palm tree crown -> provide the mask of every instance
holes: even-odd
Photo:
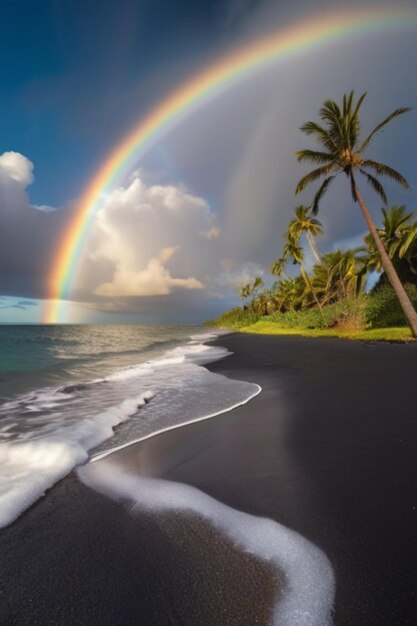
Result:
[[[409,188],[409,184],[401,174],[389,166],[364,157],[365,152],[375,135],[385,127],[393,119],[409,111],[411,108],[398,108],[373,129],[364,140],[360,141],[360,133],[361,129],[359,115],[366,93],[362,94],[358,101],[354,105],[354,92],[344,95],[341,109],[334,100],[326,100],[320,110],[321,124],[311,121],[304,123],[301,129],[306,135],[315,137],[323,147],[325,151],[303,150],[296,152],[298,161],[308,161],[320,166],[300,179],[296,189],[296,194],[300,193],[312,182],[324,178],[315,196],[312,207],[312,212],[316,214],[322,197],[337,174],[344,173],[350,181],[353,199],[357,202],[357,193],[354,176],[354,170],[359,171],[386,205],[387,201],[385,190],[376,176],[389,178],[400,184],[405,188]]]
[[[310,208],[301,205],[296,207],[294,211],[295,216],[289,224],[288,231],[289,235],[297,241],[305,232],[312,253],[317,262],[320,262],[320,257],[314,242],[313,237],[323,234],[323,228],[321,222],[310,215]]]
[[[382,208],[383,219],[382,222],[382,227],[378,228],[378,233],[382,241],[400,276],[405,282],[416,282],[417,270],[417,221],[412,223],[413,212],[407,210],[405,206],[400,206],[394,205],[388,209]],[[368,266],[373,269],[382,270],[381,260],[372,237],[367,234],[365,241],[368,251]]]
[[[310,215],[309,208],[301,205],[294,209],[295,216],[289,225],[289,231],[296,237],[298,233],[310,232],[315,237],[323,233],[323,228],[321,222]]]

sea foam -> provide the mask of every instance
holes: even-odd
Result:
[[[326,556],[319,548],[297,533],[270,519],[257,517],[234,509],[214,499],[196,488],[183,484],[158,479],[144,478],[126,472],[110,458],[78,468],[77,473],[84,484],[114,500],[132,503],[131,511],[146,510],[160,512],[173,510],[196,514],[205,519],[243,550],[252,554],[274,566],[287,577],[284,589],[277,590],[276,601],[272,613],[271,624],[278,626],[332,626],[331,616],[335,590],[333,570]]]
[[[110,450],[150,436],[178,425],[217,415],[242,403],[259,393],[259,386],[232,380],[208,371],[201,365],[222,358],[230,354],[225,348],[208,346],[201,342],[216,338],[211,334],[192,337],[190,342],[172,349],[159,357],[118,371],[104,378],[53,388],[40,389],[17,397],[0,405],[0,528],[8,525],[27,509],[55,483],[69,473],[76,466],[87,461],[90,454],[105,454]],[[122,423],[123,427],[115,428]]]
[[[20,441],[4,442],[0,443],[0,527],[4,527],[13,521],[26,509],[44,494],[46,490],[71,471],[72,468],[88,459],[88,451],[113,435],[113,428],[130,417],[152,397],[152,392],[146,391],[133,398],[124,401],[118,406],[112,407],[96,415],[82,419],[70,426],[55,423],[55,427],[50,433]]]

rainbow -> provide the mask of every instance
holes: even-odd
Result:
[[[51,264],[52,270],[48,280],[48,294],[43,319],[44,323],[59,323],[62,303],[68,296],[76,272],[83,247],[96,214],[102,203],[104,195],[164,136],[188,116],[225,91],[258,72],[278,62],[282,62],[333,43],[343,41],[355,35],[368,35],[373,32],[384,32],[388,30],[415,28],[417,23],[417,10],[396,6],[393,8],[383,7],[368,9],[353,9],[322,14],[298,23],[245,45],[217,61],[180,87],[151,110],[149,114],[141,120],[127,137],[113,150],[94,176],[77,205],[74,215],[58,245]]]

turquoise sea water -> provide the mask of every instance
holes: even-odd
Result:
[[[40,386],[55,385],[67,381],[80,381],[108,374],[120,368],[152,358],[173,346],[189,339],[190,335],[204,331],[201,327],[190,325],[129,325],[0,325],[0,403],[18,394]]]

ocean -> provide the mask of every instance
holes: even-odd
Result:
[[[9,524],[76,466],[87,463],[92,457],[104,456],[113,450],[171,428],[217,415],[247,401],[260,391],[257,385],[229,379],[209,371],[203,366],[229,354],[224,347],[206,345],[207,341],[217,338],[222,332],[190,325],[82,325],[32,326],[0,325],[0,528]]]

